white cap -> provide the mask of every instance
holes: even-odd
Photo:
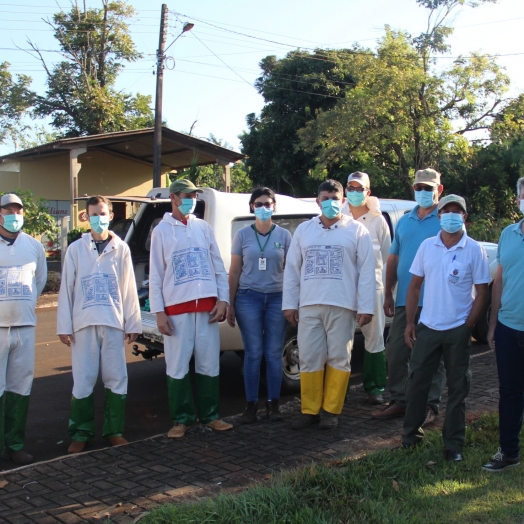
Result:
[[[0,207],[5,207],[11,204],[17,204],[21,206],[23,209],[23,204],[21,199],[16,195],[12,193],[8,193],[3,195],[0,200]]]
[[[370,189],[370,180],[368,174],[363,172],[358,172],[358,171],[349,175],[348,178],[347,183],[351,182],[349,181],[354,181],[359,183],[363,187]]]

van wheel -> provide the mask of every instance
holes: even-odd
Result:
[[[300,375],[299,350],[297,340],[297,328],[289,327],[286,333],[285,341],[282,353],[282,368],[283,372],[282,383],[282,390],[288,393],[293,394],[300,392]]]
[[[489,326],[491,309],[491,302],[492,286],[489,286],[488,299],[485,307],[472,331],[472,336],[478,342],[483,344],[487,342],[487,335],[489,330]]]

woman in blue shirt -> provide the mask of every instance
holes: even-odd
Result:
[[[282,419],[278,409],[282,376],[282,351],[287,323],[282,311],[283,270],[285,259],[291,240],[291,234],[285,229],[273,223],[271,218],[276,206],[275,194],[271,189],[264,187],[254,189],[249,202],[250,212],[255,214],[255,223],[238,231],[234,237],[231,255],[231,264],[229,273],[230,303],[228,314],[228,324],[234,327],[237,320],[241,333],[244,346],[244,377],[247,405],[245,412],[238,421],[243,424],[250,424],[257,420],[259,382],[262,356],[266,363],[266,377],[268,398],[266,405],[268,419],[273,421]]]

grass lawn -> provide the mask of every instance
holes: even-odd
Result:
[[[428,432],[424,444],[410,450],[386,450],[372,453],[355,460],[339,459],[323,464],[314,464],[276,476],[267,484],[257,484],[236,495],[221,495],[191,503],[158,507],[142,520],[140,524],[177,523],[219,524],[284,523],[302,524],[341,523],[456,523],[460,524],[479,523],[524,523],[524,465],[499,473],[484,472],[480,467],[498,450],[498,416],[486,415],[468,427],[464,462],[454,465],[444,461],[442,440],[439,431]]]

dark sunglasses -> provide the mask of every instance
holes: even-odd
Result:
[[[363,187],[359,187],[347,186],[347,192],[356,192],[362,193],[368,190],[367,189]]]
[[[254,202],[253,205],[256,208],[260,208],[262,207],[269,208],[275,203],[271,202]]]
[[[421,186],[423,187],[414,188],[414,191],[421,192],[419,191],[433,192],[434,190],[434,188],[430,186]]]

